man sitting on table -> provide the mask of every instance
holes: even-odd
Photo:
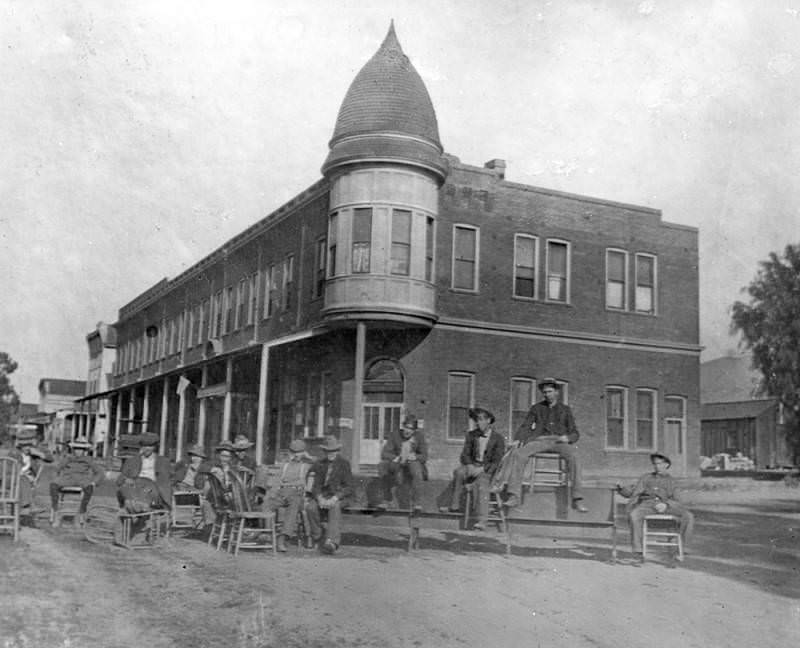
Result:
[[[171,466],[168,458],[154,454],[155,448],[159,441],[158,435],[150,433],[139,434],[139,453],[126,458],[122,466],[117,482],[118,489],[117,496],[120,507],[131,513],[138,513],[153,509],[170,508],[172,491],[171,482]]]
[[[665,514],[675,516],[679,521],[679,530],[684,544],[690,538],[694,523],[694,516],[687,508],[677,501],[675,481],[667,472],[671,465],[671,460],[663,454],[651,453],[650,458],[654,471],[645,474],[632,486],[625,487],[617,484],[616,489],[623,497],[630,498],[627,506],[630,528],[633,554],[638,563],[643,561],[642,546],[643,524],[645,516],[653,514]]]
[[[277,550],[283,552],[287,551],[286,538],[297,536],[297,516],[304,506],[308,472],[312,463],[306,452],[306,443],[301,439],[295,439],[289,444],[290,457],[282,466],[269,493],[267,500],[267,510],[275,511],[279,528],[279,534],[277,538]]]
[[[88,504],[94,492],[94,488],[102,481],[105,475],[102,467],[98,465],[96,461],[86,455],[87,444],[71,443],[73,454],[64,456],[58,463],[56,469],[56,475],[49,485],[49,489],[51,501],[50,522],[54,527],[59,527],[61,517],[57,515],[61,489],[65,487],[79,487],[82,491],[78,514],[75,522],[80,525],[84,522]]]
[[[559,401],[559,385],[554,378],[544,378],[539,385],[544,397],[542,401],[531,406],[525,420],[519,427],[515,436],[516,449],[505,457],[501,466],[494,478],[492,488],[499,492],[505,486],[508,496],[505,502],[506,506],[512,508],[518,505],[522,487],[523,475],[526,465],[533,455],[544,452],[554,452],[565,458],[570,481],[572,485],[572,509],[582,513],[589,512],[582,502],[580,463],[575,445],[579,437],[571,408]]]
[[[341,541],[341,515],[342,507],[353,494],[352,479],[350,463],[338,454],[342,445],[334,436],[328,436],[320,449],[325,453],[324,458],[315,463],[309,471],[312,495],[307,508],[312,537],[315,542],[321,541],[323,536],[321,517],[321,511],[325,511],[327,518],[327,536],[321,547],[323,553],[332,554],[337,551]]]
[[[400,432],[391,434],[385,443],[381,452],[381,460],[378,467],[378,471],[384,494],[384,501],[377,508],[385,509],[391,507],[393,499],[392,489],[395,484],[399,485],[403,483],[404,479],[408,479],[410,486],[410,499],[413,510],[418,511],[423,510],[420,501],[420,492],[423,480],[426,479],[427,445],[423,432],[419,430],[417,418],[412,414],[407,414],[404,418],[400,428]]]

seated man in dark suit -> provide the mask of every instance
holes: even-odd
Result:
[[[461,465],[454,470],[452,500],[448,510],[452,512],[460,510],[464,482],[474,482],[476,491],[475,495],[478,508],[478,519],[474,526],[476,530],[484,530],[488,520],[490,485],[491,479],[498,468],[505,451],[505,439],[491,427],[495,420],[494,415],[488,410],[481,408],[469,409],[469,418],[476,422],[477,428],[467,431],[460,459]]]
[[[153,509],[170,508],[172,493],[170,460],[165,457],[154,454],[155,448],[159,441],[158,435],[149,433],[139,435],[139,453],[126,458],[117,481],[117,497],[120,507],[131,513],[138,513]]]
[[[89,502],[94,492],[94,488],[102,481],[105,475],[103,469],[91,458],[86,455],[86,445],[78,443],[70,444],[73,449],[73,454],[64,456],[57,465],[55,478],[51,482],[49,488],[51,500],[50,522],[54,526],[59,526],[60,518],[57,514],[61,489],[65,487],[81,487],[82,495],[76,520],[79,525],[83,523]]]
[[[426,463],[428,458],[427,443],[423,432],[419,430],[417,418],[412,414],[407,414],[404,418],[400,428],[400,432],[391,434],[385,443],[381,452],[381,461],[378,467],[378,471],[384,494],[384,501],[378,508],[385,509],[390,507],[393,501],[392,490],[393,486],[402,484],[405,478],[410,484],[410,493],[411,505],[416,512],[422,509],[420,495],[423,480],[427,479]]]
[[[321,448],[325,456],[314,464],[309,472],[310,490],[312,496],[307,506],[307,510],[312,538],[316,543],[322,540],[323,534],[321,519],[321,511],[325,511],[327,516],[327,536],[320,549],[325,553],[330,554],[336,553],[341,541],[341,514],[342,508],[353,494],[352,477],[350,463],[338,454],[342,445],[334,436],[328,436]]]

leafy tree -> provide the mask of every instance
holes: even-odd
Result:
[[[782,258],[773,252],[766,261],[760,262],[757,276],[746,289],[751,298],[748,304],[738,301],[733,304],[731,332],[741,332],[743,345],[752,353],[754,367],[762,373],[761,393],[779,399],[787,416],[786,424],[787,438],[793,450],[795,463],[800,455],[800,244],[786,246]]]
[[[0,351],[0,441],[5,441],[8,435],[8,430],[7,426],[11,419],[17,412],[19,403],[19,399],[17,394],[9,379],[9,375],[13,373],[17,368],[17,363],[5,352]]]

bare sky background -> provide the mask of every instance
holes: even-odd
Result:
[[[702,359],[718,357],[737,347],[728,332],[730,306],[756,274],[758,261],[800,238],[797,206],[800,202],[800,0],[618,0],[605,2],[405,0],[381,1],[76,1],[0,0],[0,273],[3,278],[0,347],[21,364],[12,379],[23,400],[35,403],[41,376],[86,379],[88,356],[85,337],[98,321],[115,322],[118,308],[163,277],[176,275],[318,179],[340,103],[357,71],[376,52],[393,17],[400,42],[428,86],[446,151],[473,165],[498,157],[508,161],[508,180],[658,208],[665,220],[700,228]]]

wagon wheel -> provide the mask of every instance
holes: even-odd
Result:
[[[115,530],[119,524],[118,511],[117,507],[101,505],[93,505],[88,509],[84,526],[84,532],[87,540],[97,544],[113,544]]]

